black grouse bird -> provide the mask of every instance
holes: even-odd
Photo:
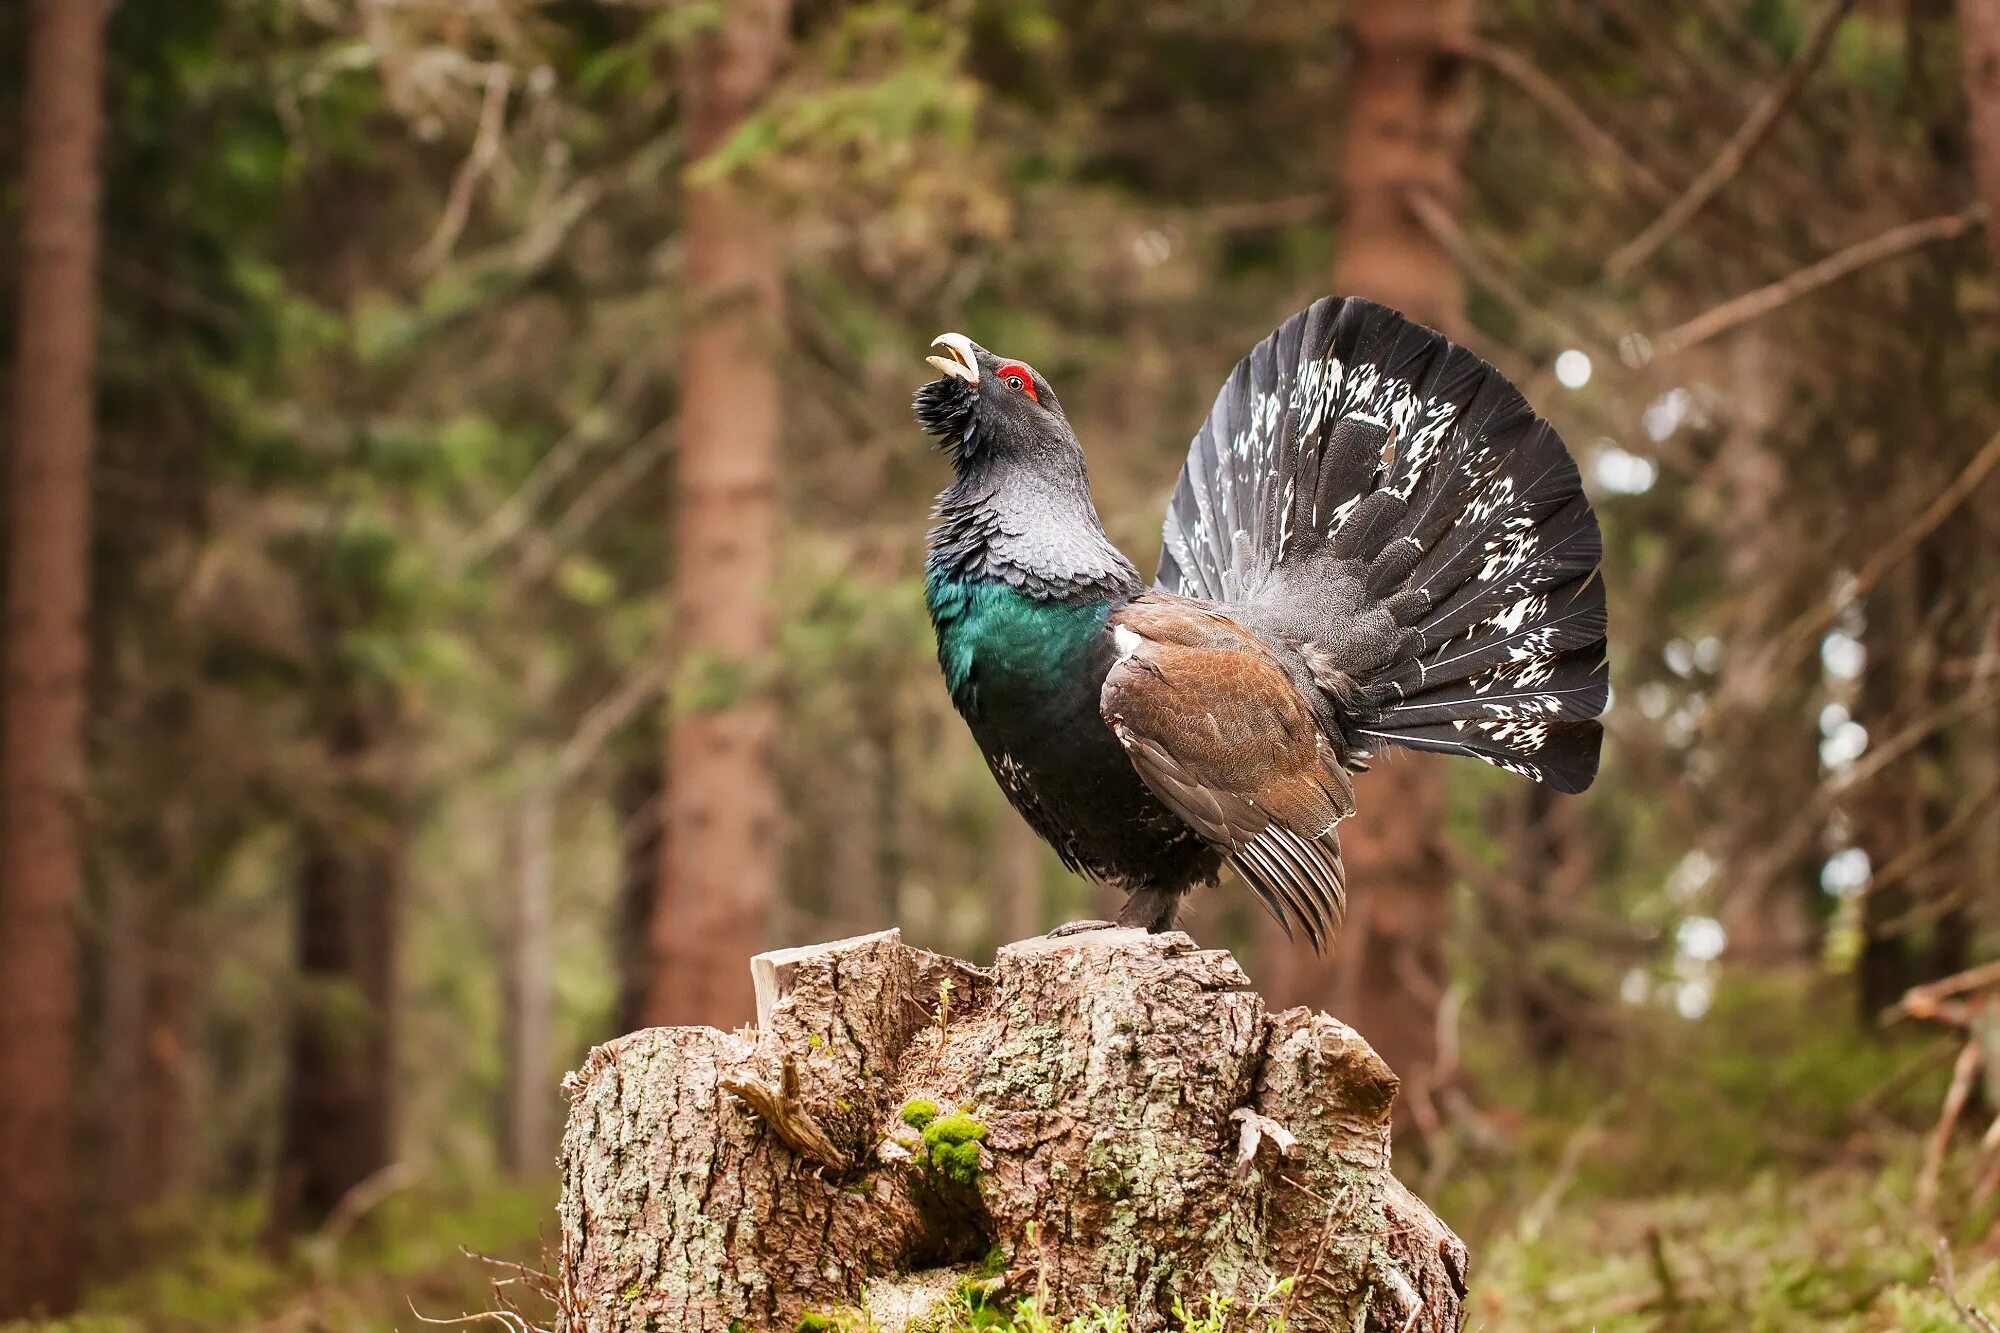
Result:
[[[1235,367],[1194,439],[1166,515],[1163,552],[1153,588],[1109,541],[1092,503],[1083,453],[1049,384],[1031,368],[949,333],[936,340],[938,378],[916,394],[916,417],[949,450],[956,478],[938,499],[927,564],[927,599],[949,692],[1011,802],[1069,866],[1128,891],[1121,924],[1170,929],[1184,894],[1230,863],[1280,922],[1322,947],[1340,917],[1346,888],[1336,828],[1354,809],[1351,775],[1386,744],[1473,756],[1572,793],[1595,778],[1608,693],[1600,531],[1563,441],[1498,370],[1440,335],[1366,300],[1325,298],[1285,322]]]

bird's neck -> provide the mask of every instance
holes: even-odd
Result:
[[[1071,464],[1030,467],[992,463],[966,467],[936,502],[937,525],[930,532],[928,570],[932,579],[993,579],[1039,599],[1067,602],[1116,599],[1132,595],[1143,586],[1134,566],[1109,540],[1092,500],[1080,456]]]

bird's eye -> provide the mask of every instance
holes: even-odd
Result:
[[[998,372],[1001,381],[1016,391],[1025,393],[1031,400],[1039,402],[1039,395],[1031,376],[1023,366],[1016,364],[1010,364],[1001,367]]]

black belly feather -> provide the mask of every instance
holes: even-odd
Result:
[[[1091,644],[1081,669],[1051,690],[985,689],[978,714],[966,718],[988,764],[1012,804],[1069,867],[1129,891],[1143,888],[1176,893],[1216,880],[1220,855],[1148,789],[1099,713],[1099,692],[1116,652],[1107,631]]]

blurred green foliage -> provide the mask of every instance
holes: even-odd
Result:
[[[1237,355],[1327,284],[1349,49],[1323,4],[801,3],[781,96],[706,162],[686,161],[674,54],[720,5],[347,6],[300,0],[119,4],[110,27],[94,736],[91,1040],[110,1051],[103,995],[116,958],[183,960],[181,1191],[142,1245],[112,1255],[82,1327],[407,1326],[406,1293],[428,1314],[479,1308],[484,1275],[456,1246],[533,1259],[547,1188],[488,1188],[504,1080],[502,975],[514,803],[596,707],[673,648],[667,578],[681,182],[728,171],[777,194],[787,226],[786,468],[776,660],[679,662],[673,709],[700,711],[768,691],[785,714],[786,942],[899,923],[914,942],[969,956],[991,951],[1025,882],[1038,919],[1097,914],[1090,891],[1040,849],[1009,870],[1013,821],[939,688],[919,576],[925,509],[946,468],[907,419],[928,338],[954,327],[1033,362],[1056,386],[1086,445],[1107,528],[1145,566],[1184,443]],[[1820,865],[1843,844],[1896,847],[1939,821],[1868,789],[1829,792],[1817,742],[1832,704],[1890,737],[1937,691],[1970,693],[1976,644],[1919,631],[1991,618],[1991,514],[1929,554],[1944,576],[1885,584],[1869,640],[1885,706],[1813,659],[1764,678],[1760,651],[1929,501],[1993,422],[1995,284],[1971,243],[1865,273],[1684,362],[1646,362],[1623,336],[1662,328],[1919,213],[1960,206],[1952,45],[1893,9],[1858,6],[1796,112],[1681,242],[1629,283],[1602,283],[1597,269],[1660,205],[1495,74],[1480,73],[1463,214],[1472,249],[1468,336],[1525,385],[1578,451],[1605,521],[1617,692],[1603,780],[1565,816],[1583,883],[1567,898],[1521,882],[1520,787],[1504,775],[1451,764],[1465,1103],[1405,1166],[1474,1244],[1481,1328],[1954,1328],[1907,1200],[1914,1142],[1940,1095],[1938,1047],[1850,1017],[1862,903],[1821,889]],[[266,1257],[256,1196],[270,1183],[290,1007],[370,1020],[349,990],[300,984],[291,961],[293,875],[310,833],[376,828],[391,814],[417,826],[403,929],[401,1151],[456,1187],[397,1195],[331,1254]],[[1792,0],[1676,7],[1492,0],[1481,32],[1532,60],[1655,175],[1691,180],[1800,43],[1819,7]],[[665,709],[647,709],[558,798],[554,1078],[612,1027],[617,885],[631,821],[614,796],[654,756]],[[1896,791],[1934,806],[1973,794],[1999,746],[1977,716],[1891,774]],[[1774,963],[1693,958],[1679,932],[1731,909],[1740,935],[1796,921],[1804,943]],[[1190,928],[1259,966],[1251,909],[1227,887],[1194,903]],[[368,712],[384,738],[365,766],[328,753],[326,720],[346,705]],[[1933,889],[1990,882],[1990,830],[1925,869]],[[1542,368],[1572,345],[1592,355],[1592,383],[1562,391]],[[1647,487],[1603,487],[1598,463],[1619,450],[1647,464]],[[1966,1260],[1965,1297],[2000,1304],[1995,1268]],[[1552,1053],[1528,1017],[1553,992],[1563,1021]],[[1804,808],[1806,837],[1772,858]]]

